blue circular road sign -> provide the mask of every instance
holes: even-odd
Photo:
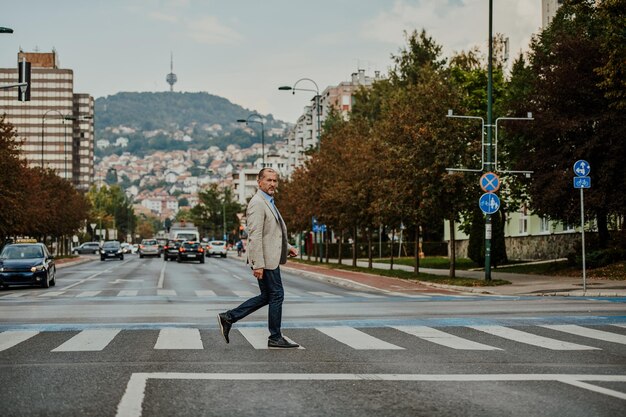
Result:
[[[497,192],[500,187],[501,183],[499,177],[495,173],[491,172],[487,172],[481,176],[480,181],[480,185],[482,190],[488,193]]]
[[[486,214],[492,214],[498,211],[500,205],[500,201],[497,195],[492,193],[485,193],[480,197],[479,202],[479,206],[482,211]]]
[[[573,167],[574,174],[580,177],[585,177],[589,175],[590,171],[590,166],[588,162],[584,160],[580,160],[576,161]]]

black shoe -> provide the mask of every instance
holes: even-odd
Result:
[[[232,324],[228,319],[226,313],[219,313],[217,317],[221,332],[221,333],[225,340],[228,345],[229,342],[229,333],[232,326]]]
[[[298,348],[300,344],[293,343],[288,341],[282,337],[280,339],[276,340],[268,339],[268,348],[273,349],[283,349]]]

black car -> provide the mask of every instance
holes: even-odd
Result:
[[[200,243],[195,241],[184,241],[180,246],[177,257],[177,262],[188,261],[193,261],[197,260],[201,263],[205,263],[205,255],[204,250]]]
[[[73,249],[72,252],[76,254],[95,254],[99,253],[100,247],[100,243],[98,242],[86,242]]]
[[[48,288],[55,285],[56,268],[54,258],[50,253],[45,245],[41,243],[18,243],[5,246],[0,254],[0,286],[7,287],[10,285],[39,285],[44,288]]]
[[[163,248],[163,253],[164,261],[172,260],[177,259],[180,247],[183,241],[179,240],[172,239],[167,241]]]
[[[122,261],[124,260],[123,250],[120,243],[117,241],[106,241],[102,246],[100,250],[100,257],[102,262],[109,258],[117,258]]]

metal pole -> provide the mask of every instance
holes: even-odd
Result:
[[[43,170],[44,166],[44,126],[46,113],[44,113],[43,117],[42,115],[42,120],[41,139],[41,167]]]
[[[322,151],[321,150],[321,114],[320,97],[319,92],[318,90],[316,97],[317,122],[317,132],[318,148],[318,152]]]
[[[493,54],[492,18],[493,14],[493,0],[489,0],[489,38],[488,43],[489,47],[488,60],[488,86],[487,109],[487,139],[488,143],[487,152],[487,166],[486,168],[489,172],[492,168],[492,87],[492,74],[493,70],[492,66]],[[486,213],[485,228],[485,281],[491,281],[491,238],[492,232],[491,215]]]
[[[64,117],[63,121],[64,129],[64,177],[66,180],[68,176],[67,167],[67,130],[66,121]]]
[[[265,160],[264,141],[264,123],[262,122],[260,122],[262,130],[261,128],[262,149],[262,158],[263,168],[265,168]]]
[[[581,216],[582,246],[582,265],[583,287],[583,291],[586,292],[586,266],[585,247],[585,243],[584,220],[584,195],[583,188],[580,189],[581,212]]]

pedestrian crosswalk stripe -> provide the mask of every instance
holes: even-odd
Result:
[[[209,296],[216,296],[216,294],[214,291],[210,290],[197,290],[196,289],[195,294],[200,297]]]
[[[176,296],[177,294],[175,290],[167,289],[157,289],[157,295],[160,296]]]
[[[109,344],[120,331],[120,329],[90,329],[82,331],[58,347],[52,350],[52,352],[67,352],[90,351],[101,351]]]
[[[393,328],[425,340],[431,342],[454,349],[463,350],[501,350],[501,349],[469,340],[426,326],[391,326]]]
[[[566,342],[541,336],[502,326],[479,325],[481,326],[467,326],[473,329],[507,339],[522,343],[540,347],[552,350],[597,350],[598,348],[582,345]]]
[[[291,292],[285,291],[285,297],[288,298],[301,298],[301,296],[297,294]]]
[[[32,293],[21,292],[19,293],[11,293],[3,296],[0,298],[16,298],[24,296],[28,294],[29,295]]]
[[[7,331],[0,333],[0,351],[8,349],[16,345],[33,337],[39,333],[39,331],[15,330],[17,331]]]
[[[65,291],[48,291],[40,295],[38,296],[40,297],[55,297],[61,295],[65,293]]]
[[[132,296],[137,296],[138,292],[138,290],[120,290],[117,296],[121,297]]]
[[[592,329],[576,325],[543,325],[543,327],[580,336],[622,344],[626,344],[626,335],[622,335],[605,331],[594,329]]]
[[[269,333],[266,328],[241,328],[237,330],[244,336],[244,337],[255,349],[260,350],[268,350],[268,341]],[[282,336],[291,343],[295,343],[291,339],[284,335]],[[303,350],[305,348],[303,346],[299,346],[298,350],[299,349]]]
[[[250,297],[255,295],[255,294],[249,291],[233,291],[233,293],[239,297]]]
[[[397,346],[374,337],[370,335],[351,327],[343,326],[338,327],[318,327],[317,330],[344,344],[358,350],[403,350],[404,348]]]
[[[342,298],[342,296],[341,295],[333,294],[325,292],[314,292],[312,291],[308,293],[325,298]]]
[[[76,295],[76,297],[92,297],[97,295],[101,293],[103,291],[85,291]]]
[[[203,345],[201,339],[199,330],[194,328],[166,328],[159,331],[159,335],[156,343],[153,349],[170,350],[196,349],[203,350]]]
[[[613,326],[624,328],[626,328],[626,324],[614,324]]]

